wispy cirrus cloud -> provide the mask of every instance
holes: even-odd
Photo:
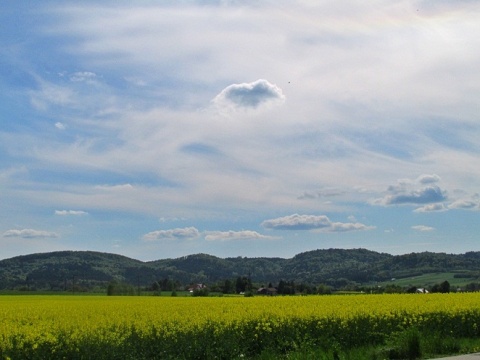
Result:
[[[18,12],[18,22],[6,22],[0,81],[5,116],[12,120],[0,123],[0,179],[4,201],[0,210],[0,234],[21,224],[42,224],[47,228],[54,209],[62,213],[56,216],[75,216],[78,209],[102,209],[104,241],[95,241],[96,225],[91,221],[62,235],[67,240],[82,239],[81,246],[105,250],[106,244],[120,238],[127,245],[131,240],[129,231],[118,231],[119,215],[124,225],[146,240],[201,238],[213,241],[163,241],[161,256],[175,256],[192,250],[222,252],[226,255],[251,255],[267,249],[239,246],[234,240],[265,235],[243,230],[266,219],[264,229],[302,229],[305,242],[273,249],[276,254],[290,256],[299,250],[317,246],[315,232],[322,231],[323,246],[350,245],[337,240],[353,238],[350,234],[330,235],[325,232],[351,232],[373,228],[347,216],[354,213],[383,228],[399,229],[384,243],[366,233],[354,234],[360,245],[382,251],[399,242],[402,232],[426,213],[446,251],[449,239],[462,232],[478,233],[479,226],[471,216],[467,227],[454,220],[479,208],[469,194],[478,192],[479,156],[478,94],[480,79],[479,5],[471,1],[413,5],[409,0],[374,2],[349,2],[348,6],[335,2],[252,3],[224,2],[203,2],[95,4],[91,2],[55,6],[48,2],[39,6],[38,16],[31,18],[28,8],[6,4],[6,14]],[[290,214],[328,214],[346,222],[315,215],[279,220],[275,217]],[[194,228],[231,231],[198,232],[179,229],[188,220]],[[131,245],[150,258],[151,244]],[[446,229],[443,217],[460,226]],[[464,242],[463,249],[472,250],[479,244]],[[364,206],[369,197],[376,204],[386,208]],[[9,173],[12,166],[23,167],[25,172]],[[31,39],[17,52],[19,39]],[[415,213],[406,214],[404,206],[411,206]],[[404,242],[397,251],[410,251]],[[285,234],[285,243],[297,234]],[[160,226],[154,219],[165,218]]]
[[[70,75],[69,77],[70,81],[75,82],[93,82],[96,80],[97,76],[95,73],[87,71],[82,71],[84,72],[76,72]]]
[[[8,238],[22,238],[26,239],[39,238],[57,238],[58,234],[57,233],[48,231],[32,229],[12,229],[4,232],[2,236]]]
[[[46,111],[51,105],[64,106],[74,106],[76,102],[75,99],[75,94],[74,90],[66,86],[54,84],[43,80],[39,81],[39,89],[31,90],[30,93],[31,99],[31,103],[36,109]]]
[[[125,191],[129,191],[135,188],[134,187],[134,186],[128,183],[124,184],[112,185],[99,185],[95,186],[96,189],[106,191],[120,191],[118,192]]]
[[[349,231],[370,230],[376,227],[365,225],[361,223],[352,223],[332,222],[326,215],[304,215],[294,214],[288,216],[266,220],[261,224],[264,228],[278,230],[318,230],[330,232],[344,232]]]

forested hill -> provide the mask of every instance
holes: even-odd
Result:
[[[317,285],[322,284],[338,287],[348,284],[369,284],[394,278],[401,278],[431,273],[450,272],[476,280],[480,274],[480,252],[470,252],[460,255],[427,252],[393,256],[364,249],[326,249],[301,253],[289,259],[264,257],[256,258],[237,257],[233,258],[221,258],[205,254],[198,254],[172,259],[167,259],[145,262],[114,254],[85,251],[68,251],[34,254],[6,259],[0,261],[0,289],[37,289],[60,290],[65,289],[73,283],[86,289],[103,288],[112,281],[122,282],[137,286],[146,286],[163,279],[169,279],[183,285],[194,283],[204,283],[211,284],[240,277],[248,277],[255,283],[277,283],[281,280]]]

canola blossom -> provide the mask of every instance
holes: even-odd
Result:
[[[256,356],[266,349],[273,349],[282,354],[304,347],[320,347],[327,348],[333,344],[345,348],[382,343],[389,334],[413,327],[456,337],[480,337],[480,293],[458,294],[344,295],[293,297],[208,297],[113,297],[91,296],[0,296],[0,359],[65,359],[129,359],[178,359],[194,359],[211,358],[226,359]]]

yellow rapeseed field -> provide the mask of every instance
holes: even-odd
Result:
[[[458,294],[348,295],[289,297],[114,297],[92,296],[0,296],[0,359],[39,358],[77,359],[178,358],[231,358],[257,355],[267,348],[283,353],[305,346],[324,347],[336,344],[344,348],[380,343],[391,333],[412,327],[458,337],[480,337],[480,293]]]

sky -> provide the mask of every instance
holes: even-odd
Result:
[[[290,257],[305,251],[333,248],[362,248],[396,255],[424,251],[455,253],[480,250],[480,3],[476,1],[442,0],[302,1],[23,1],[5,0],[0,9],[0,259],[33,253],[66,250],[88,250],[114,253],[145,261],[203,253],[224,257]]]

